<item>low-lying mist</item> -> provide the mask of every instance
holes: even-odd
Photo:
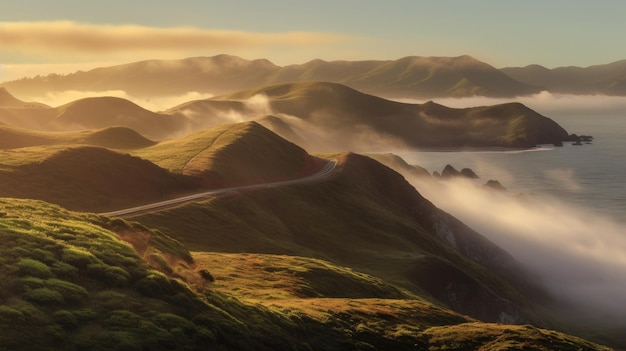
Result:
[[[519,102],[544,115],[549,116],[554,113],[586,114],[614,112],[623,113],[626,109],[626,99],[621,96],[581,95],[576,95],[552,93],[547,91],[543,91],[537,94],[526,96],[521,96],[510,98],[494,98],[479,96],[463,98],[437,98],[433,99],[436,103],[451,107],[460,108],[491,105],[513,102]],[[427,100],[403,99],[395,100],[410,103],[423,103]]]
[[[183,103],[195,100],[205,99],[213,97],[213,94],[192,91],[179,95],[163,96],[152,98],[140,98],[133,96],[122,90],[92,91],[67,90],[58,92],[49,92],[44,95],[18,96],[22,100],[38,102],[54,107],[60,106],[81,99],[93,97],[101,97],[106,96],[122,98],[130,101],[148,110],[155,112],[162,111]]]
[[[626,232],[620,224],[589,209],[574,206],[550,197],[541,195],[519,195],[487,189],[470,180],[462,179],[434,181],[408,177],[418,191],[437,206],[453,215],[503,248],[540,277],[548,288],[558,296],[589,310],[626,317]]]

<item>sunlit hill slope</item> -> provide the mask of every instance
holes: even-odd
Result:
[[[266,97],[273,113],[279,118],[283,115],[283,121],[301,134],[306,133],[305,128],[320,129],[322,135],[319,142],[354,149],[363,149],[364,145],[381,148],[392,146],[417,147],[481,147],[490,146],[513,147],[531,147],[538,144],[553,143],[570,139],[568,133],[554,121],[518,103],[460,109],[451,108],[431,102],[423,104],[410,104],[391,101],[362,93],[339,84],[320,82],[306,82],[275,85],[263,87],[210,99],[191,102],[172,108],[168,112],[181,115],[192,113],[200,114],[207,109],[217,109],[228,100],[230,112],[238,107],[233,102],[250,100],[258,96]],[[239,113],[246,114],[246,105],[241,103]],[[289,116],[298,118],[301,122],[295,121]],[[350,139],[343,143],[337,141]]]

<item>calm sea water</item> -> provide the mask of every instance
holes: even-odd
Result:
[[[592,135],[595,139],[591,145],[573,146],[568,143],[563,147],[543,146],[537,149],[522,151],[411,152],[407,153],[398,152],[408,163],[421,165],[430,171],[441,171],[449,163],[459,170],[467,167],[472,169],[480,176],[483,183],[490,179],[499,180],[511,193],[539,194],[552,196],[569,203],[609,217],[626,224],[626,112],[622,113],[573,115],[569,114],[553,114],[549,116],[571,133]]]

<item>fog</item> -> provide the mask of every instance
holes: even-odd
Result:
[[[543,91],[533,95],[510,98],[492,98],[479,96],[464,98],[437,98],[432,100],[436,103],[451,107],[462,108],[467,107],[491,105],[512,102],[519,102],[544,115],[550,117],[550,114],[557,113],[568,113],[585,114],[603,112],[618,112],[623,113],[626,109],[626,98],[618,96],[584,95],[575,95],[552,93],[547,91]],[[428,100],[402,99],[396,99],[396,101],[411,103],[423,103]]]
[[[436,181],[409,178],[418,191],[437,206],[453,215],[506,250],[527,267],[540,276],[548,288],[558,296],[595,310],[626,315],[626,232],[621,225],[589,209],[574,206],[547,196],[523,196],[488,189],[471,180],[463,179]],[[575,191],[580,187],[568,170],[553,170],[554,178],[569,180],[562,185]]]

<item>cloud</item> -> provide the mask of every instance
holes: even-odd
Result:
[[[48,22],[0,22],[0,47],[4,50],[19,50],[31,53],[47,53],[51,55],[57,55],[61,52],[65,54],[89,54],[136,51],[176,51],[217,49],[224,50],[270,46],[303,48],[312,45],[336,44],[349,40],[348,36],[334,33],[306,32],[263,33],[239,31],[213,30],[191,27],[172,27],[164,28],[135,25],[107,25],[79,23],[70,21],[52,21]]]

